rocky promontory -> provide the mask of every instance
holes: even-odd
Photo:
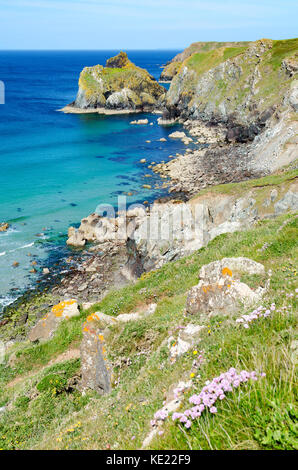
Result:
[[[138,67],[129,60],[125,52],[120,52],[118,55],[107,60],[105,67],[101,65],[96,65],[92,67],[85,67],[80,75],[79,82],[79,89],[75,101],[61,111],[68,112],[101,112],[104,114],[111,114],[114,112],[126,112],[149,111],[157,107],[160,107],[165,97],[165,89],[144,69]]]

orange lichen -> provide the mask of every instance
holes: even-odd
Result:
[[[228,267],[224,267],[222,270],[222,275],[230,275],[228,276],[232,277],[232,272]]]
[[[63,310],[64,312],[65,307],[72,305],[77,301],[73,299],[70,300],[66,301],[63,301],[56,305],[52,307],[52,311],[55,315],[57,317],[61,317],[63,314]]]

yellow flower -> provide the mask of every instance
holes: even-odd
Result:
[[[198,353],[197,349],[196,351],[195,349],[193,352],[194,355],[197,355]]]
[[[192,372],[190,375],[191,378],[194,378],[195,376],[194,372],[193,374]]]

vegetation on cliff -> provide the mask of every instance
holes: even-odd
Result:
[[[238,371],[245,370],[266,374],[262,379],[250,382],[231,392],[219,403],[215,414],[205,413],[187,429],[172,421],[171,417],[165,418],[162,430],[148,446],[154,449],[297,449],[297,408],[295,402],[294,371],[297,354],[297,275],[293,260],[297,259],[297,214],[289,214],[259,222],[251,230],[218,236],[206,247],[179,261],[166,264],[161,269],[145,274],[135,283],[110,293],[99,303],[77,317],[61,322],[53,338],[40,344],[18,341],[8,347],[4,363],[0,365],[0,408],[5,407],[0,414],[0,447],[6,449],[46,448],[51,449],[136,449],[141,447],[144,439],[152,429],[150,422],[165,400],[169,389],[183,380],[191,382],[191,387],[185,392],[180,412],[186,408],[190,396],[200,391],[206,382],[233,367]],[[252,310],[241,309],[235,314],[202,318],[192,316],[190,321],[184,313],[187,291],[198,282],[198,272],[202,265],[228,256],[246,256],[261,263],[272,272],[270,287],[263,301],[265,307],[276,305],[269,317],[253,322],[248,329],[237,326],[236,319]],[[110,395],[100,396],[91,391],[83,397],[75,386],[80,368],[80,360],[71,353],[77,350],[82,336],[82,323],[92,312],[100,311],[113,316],[134,311],[139,307],[152,302],[158,303],[154,314],[147,318],[113,326],[108,337],[109,362],[113,364],[115,383]],[[169,358],[168,338],[176,335],[189,321],[204,327],[200,342],[173,363]],[[228,193],[254,189],[260,194],[286,183],[294,177],[291,172],[256,180],[227,186]],[[240,279],[254,289],[266,281],[261,275],[246,275]],[[4,329],[7,339],[15,333],[6,325]],[[193,363],[199,358],[199,367],[194,374]],[[222,186],[212,191],[224,192],[226,187]]]
[[[182,52],[178,54],[172,59],[170,63],[166,65],[161,75],[160,79],[166,81],[171,81],[175,75],[179,72],[180,67],[184,61],[192,55],[196,53],[205,53],[210,51],[216,49],[224,47],[238,47],[247,46],[249,42],[194,42],[187,48]]]
[[[226,122],[230,119],[242,124],[257,122],[262,124],[274,114],[290,108],[293,114],[297,109],[296,86],[297,70],[298,39],[294,39],[278,41],[263,39],[250,44],[234,47],[222,47],[204,52],[194,53],[181,64],[178,75],[173,79],[166,101],[166,105],[170,113],[200,119],[207,121],[217,120]]]
[[[84,68],[80,75],[79,82],[79,89],[77,97],[74,104],[75,107],[84,109],[93,108],[122,109],[135,110],[150,109],[158,105],[165,92],[164,88],[158,84],[156,80],[145,70],[137,66],[130,61],[125,52],[120,52],[118,55],[107,60],[106,67],[99,65]]]

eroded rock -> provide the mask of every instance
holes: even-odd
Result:
[[[96,315],[93,314],[87,318],[87,320],[83,325],[83,338],[81,344],[81,369],[82,377],[80,387],[82,391],[85,391],[91,389],[101,394],[105,394],[110,393],[112,386],[112,368],[108,361],[106,343],[103,330],[100,322],[98,322]]]

